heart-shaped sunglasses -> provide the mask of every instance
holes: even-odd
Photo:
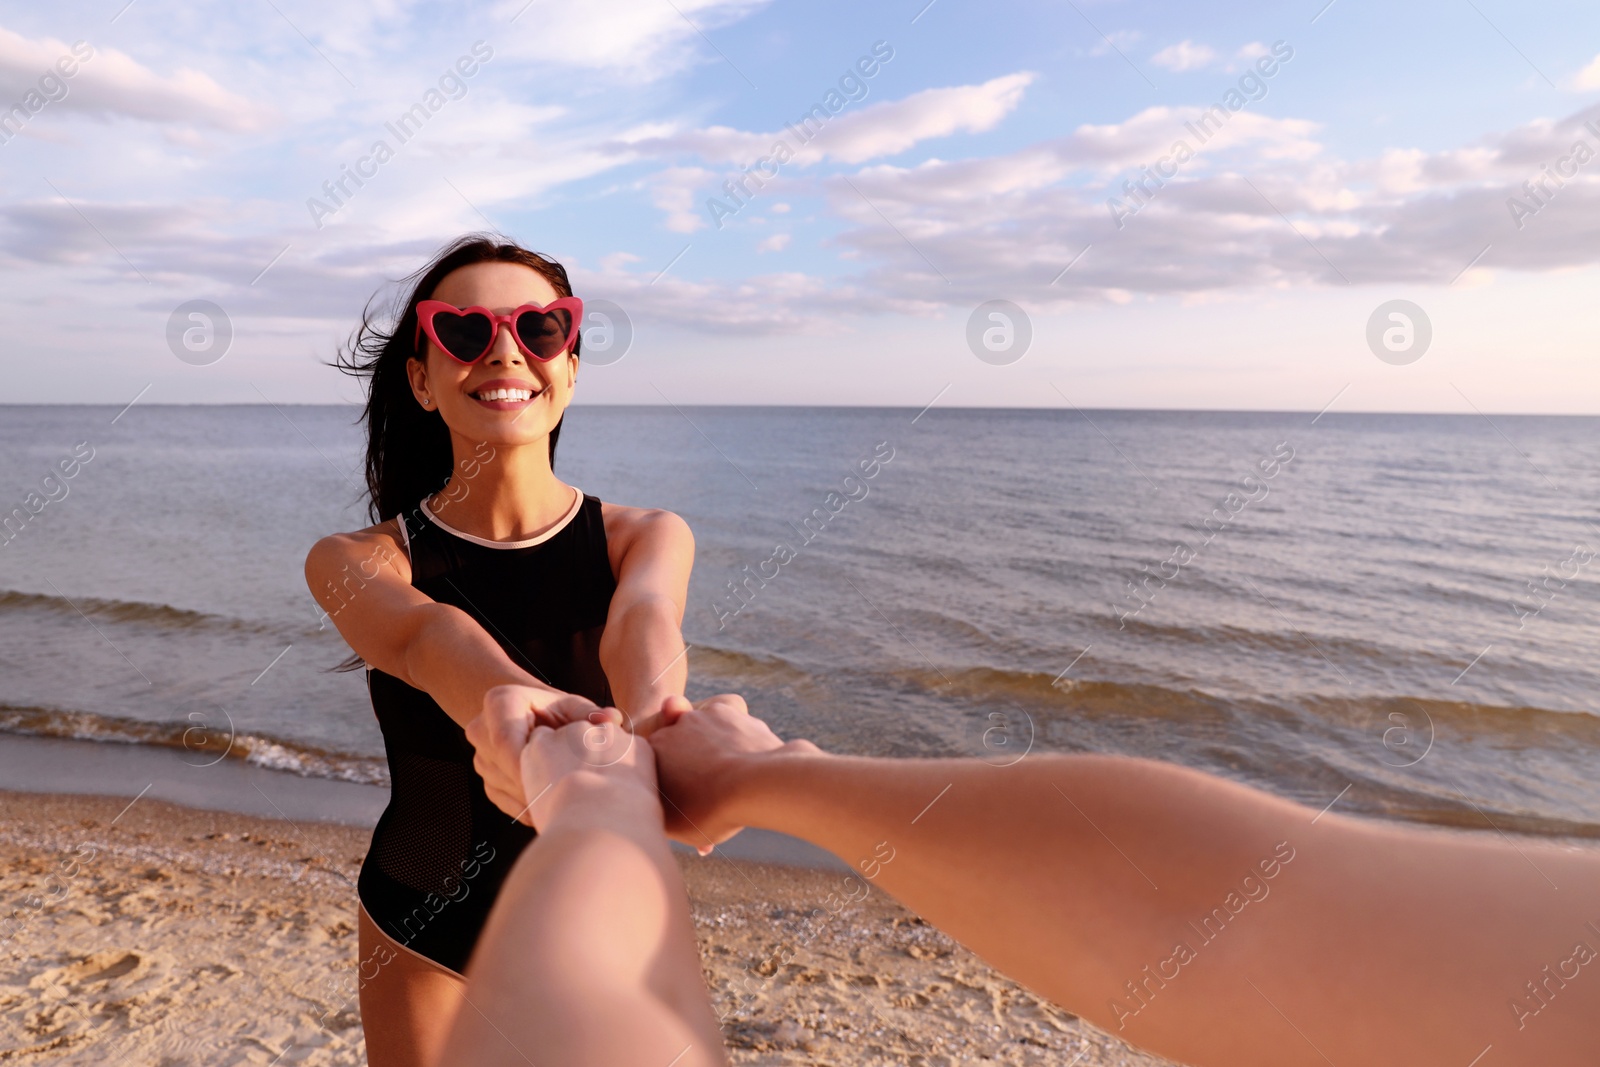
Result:
[[[418,319],[415,343],[420,347],[423,334],[448,355],[462,363],[474,363],[491,349],[502,325],[508,326],[518,348],[526,357],[546,362],[570,349],[580,330],[583,305],[578,297],[561,297],[546,306],[528,303],[502,315],[480,306],[460,308],[443,301],[427,300],[419,302],[416,309]]]

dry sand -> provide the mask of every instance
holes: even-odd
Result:
[[[371,831],[361,828],[205,812],[148,800],[0,792],[0,1064],[192,1065],[365,1063],[364,1044],[354,989],[356,946],[354,881]],[[838,873],[689,857],[681,861],[694,908],[707,977],[735,1064],[955,1064],[1157,1065],[1162,1064],[1025,992],[878,892],[855,906],[825,908]]]

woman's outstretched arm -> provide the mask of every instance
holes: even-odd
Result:
[[[435,601],[412,585],[409,559],[399,541],[394,519],[367,530],[323,538],[310,550],[304,568],[309,589],[352,649],[369,664],[429,694],[453,720],[465,727],[476,725],[468,734],[482,755],[489,732],[494,732],[498,746],[493,751],[516,752],[523,746],[536,720],[550,725],[581,719],[596,708],[587,698],[557,690],[511,659],[483,626],[461,609]],[[475,760],[490,797],[510,814],[524,807],[513,758],[507,769]]]
[[[648,742],[611,725],[576,723],[555,731],[539,726],[521,758],[533,821],[540,834],[520,857],[504,885],[467,971],[468,987],[440,1063],[519,1067],[612,1067],[623,1064],[656,1067],[708,1067],[727,1063],[701,972],[693,926],[678,868],[667,843]]]
[[[681,630],[695,548],[691,529],[678,515],[662,510],[623,507],[609,504],[605,506],[608,551],[617,580],[598,650],[617,707],[627,714],[629,727],[646,735],[658,725],[663,701],[683,694],[689,670]]]
[[[675,697],[681,701],[687,677],[687,656],[680,630],[694,554],[694,540],[687,523],[671,512],[606,504],[604,510],[609,560],[617,580],[598,647],[598,658],[628,729],[646,735],[657,728],[665,702]],[[541,716],[537,695],[502,689],[483,703],[481,714],[467,725],[467,737],[476,749],[474,765],[484,781],[487,795],[505,812],[531,825],[517,757],[536,722],[569,721],[594,707],[560,704]]]
[[[1134,1044],[1195,1065],[1247,1067],[1443,1064],[1457,1066],[1591,1064],[1600,1042],[1600,852],[1511,841],[1497,835],[1413,830],[1318,812],[1206,774],[1161,763],[1096,756],[1033,755],[1008,768],[973,760],[885,760],[827,756],[803,741],[784,745],[735,698],[719,698],[695,712],[673,712],[652,739],[673,836],[702,847],[748,824],[780,831],[820,844],[1011,977]]]

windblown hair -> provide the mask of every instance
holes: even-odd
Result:
[[[427,341],[416,344],[417,303],[429,298],[443,279],[457,269],[483,261],[522,264],[545,278],[561,297],[573,295],[566,270],[556,261],[492,234],[468,234],[448,244],[424,267],[400,281],[411,286],[402,306],[398,301],[386,311],[374,311],[375,296],[363,310],[362,322],[332,364],[343,372],[367,381],[367,399],[362,418],[367,428],[365,472],[369,512],[374,523],[390,519],[445,486],[454,462],[450,433],[439,412],[422,408],[413,396],[406,365],[409,358],[425,359]],[[550,459],[553,465],[561,421],[549,433]],[[581,341],[575,338],[571,350],[576,357]]]

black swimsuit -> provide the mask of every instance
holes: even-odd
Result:
[[[377,825],[358,880],[358,897],[371,918],[391,938],[455,972],[463,972],[503,880],[535,832],[502,812],[487,797],[463,729],[428,694],[374,668],[368,668],[369,692],[384,737],[391,778],[391,799]],[[562,523],[537,539],[512,543],[486,541],[451,529],[421,506],[402,518],[415,587],[436,601],[457,606],[483,625],[518,665],[555,688],[587,697],[604,707],[613,701],[598,658],[599,642],[616,582],[610,568],[600,500],[582,494]]]

